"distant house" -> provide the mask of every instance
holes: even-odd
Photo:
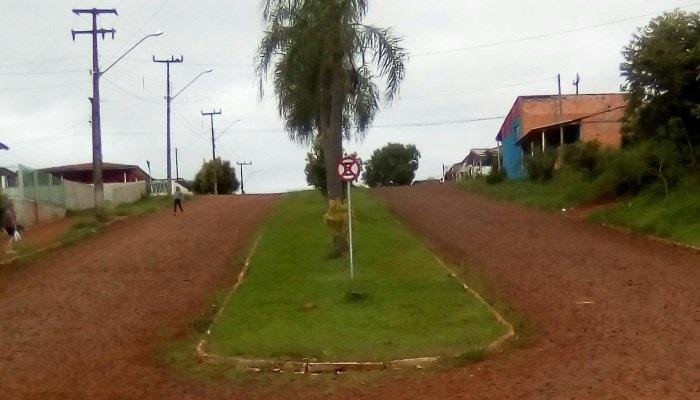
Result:
[[[0,167],[0,187],[3,189],[10,187],[17,187],[17,182],[18,176],[17,172],[13,171],[3,167]]]
[[[151,177],[138,166],[134,165],[107,163],[103,163],[103,183],[115,183],[136,182],[141,181],[150,182]],[[94,182],[93,175],[93,168],[92,163],[80,164],[61,166],[43,169],[42,171],[63,179],[75,182],[90,184]]]
[[[620,93],[604,94],[525,96],[518,97],[505,120],[496,138],[502,148],[503,166],[509,178],[516,179],[525,177],[523,161],[525,153],[533,153],[537,150],[552,148],[579,141],[597,141],[606,146],[619,147],[621,143],[622,119],[626,105],[624,94]]]
[[[499,160],[499,152],[498,148],[481,148],[477,149],[472,149],[467,157],[463,161],[463,166],[464,166],[462,179],[471,178],[484,175],[488,175],[491,171],[493,167],[497,167]]]
[[[493,168],[500,162],[499,157],[498,148],[479,148],[472,149],[462,162],[454,164],[445,175],[445,181],[461,181],[466,179],[489,174]]]
[[[429,179],[417,180],[413,182],[412,182],[411,186],[422,185],[428,184],[432,184],[441,183],[441,180],[436,178],[427,178]]]

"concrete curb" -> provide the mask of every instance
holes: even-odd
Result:
[[[488,346],[488,352],[496,352],[501,350],[504,343],[512,338],[517,338],[515,332],[514,327],[492,306],[477,292],[469,287],[467,283],[460,279],[454,271],[438,257],[435,257],[438,263],[444,267],[449,272],[452,277],[456,279],[462,284],[463,288],[479,300],[502,325],[506,327],[507,331],[505,334]]]
[[[252,359],[228,356],[221,356],[207,350],[207,340],[211,333],[211,326],[218,321],[233,295],[238,290],[249,270],[251,260],[256,250],[260,240],[260,235],[256,240],[247,258],[236,282],[227,295],[224,301],[214,317],[210,326],[195,347],[195,354],[199,362],[214,365],[227,365],[253,372],[263,372],[308,374],[335,373],[352,371],[361,372],[379,371],[390,369],[414,368],[418,369],[435,364],[442,358],[438,356],[394,360],[386,362],[318,362],[310,359],[285,361],[266,359]],[[436,257],[437,262],[449,272],[452,277],[459,281],[466,290],[488,308],[497,320],[507,328],[507,332],[487,347],[487,352],[494,352],[499,351],[504,343],[515,336],[514,328],[504,317],[464,282],[440,259]]]

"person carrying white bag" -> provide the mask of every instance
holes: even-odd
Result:
[[[3,226],[5,230],[9,236],[9,240],[7,244],[6,253],[14,253],[13,246],[14,243],[22,240],[21,234],[18,229],[16,213],[15,214],[14,206],[12,202],[8,202],[3,212],[2,220]]]

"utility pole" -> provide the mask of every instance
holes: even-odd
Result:
[[[176,58],[172,55],[170,59],[157,60],[153,55],[153,62],[158,63],[166,63],[166,106],[167,110],[166,134],[166,144],[167,184],[168,196],[172,196],[172,180],[171,145],[171,106],[172,98],[171,93],[170,70],[170,65],[173,63],[183,63],[184,58],[181,54],[180,58]]]
[[[219,111],[214,110],[211,112],[207,112],[201,111],[202,116],[209,116],[211,124],[211,133],[212,151],[213,169],[214,177],[213,175],[214,190],[214,194],[218,195],[217,169],[216,158],[215,132],[214,127],[214,115],[221,115],[223,111],[219,110]]]
[[[560,128],[560,146],[564,146],[564,137],[563,114],[563,102],[562,93],[561,78],[561,74],[557,74],[558,90],[558,108]],[[544,147],[544,141],[543,143],[543,149]]]
[[[179,171],[178,154],[178,148],[175,148],[175,155],[176,173],[176,182],[179,181]]]
[[[242,195],[245,195],[244,185],[243,168],[245,166],[251,166],[252,164],[252,162],[237,162],[237,166],[238,164],[240,166],[241,192]]]
[[[95,211],[98,216],[101,216],[103,212],[104,196],[102,162],[101,128],[100,111],[100,104],[99,81],[101,74],[99,67],[98,44],[98,35],[101,35],[104,41],[106,34],[110,34],[114,40],[115,29],[97,29],[97,16],[103,14],[112,14],[117,15],[116,9],[74,9],[71,11],[77,15],[86,14],[92,14],[92,30],[70,31],[75,42],[76,35],[84,35],[88,34],[92,36],[92,63],[93,95],[90,99],[92,107],[91,117],[92,139],[93,170],[94,200]]]
[[[576,95],[579,95],[579,89],[581,80],[580,77],[579,73],[576,74],[576,78],[573,82],[574,87],[575,85],[576,91]]]

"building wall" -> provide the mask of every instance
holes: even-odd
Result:
[[[105,200],[110,202],[112,206],[116,206],[127,203],[132,203],[137,201],[147,194],[147,183],[143,180],[138,182],[119,183],[107,184],[104,185],[105,196]]]
[[[103,181],[106,183],[116,183],[133,182],[147,180],[147,177],[143,176],[142,175],[139,170],[133,169],[116,169],[118,170],[105,169],[103,172]],[[66,171],[64,172],[57,172],[56,175],[61,177],[65,180],[87,184],[91,184],[94,182],[92,171]]]
[[[30,227],[42,223],[48,222],[59,219],[64,218],[66,213],[65,209],[60,207],[48,204],[34,202],[34,201],[18,199],[11,199],[14,205],[18,223],[26,227]]]
[[[93,208],[94,204],[94,193],[91,185],[65,180],[63,181],[64,189],[65,208],[71,210],[83,210]]]
[[[511,179],[521,179],[525,177],[525,172],[523,166],[523,152],[521,146],[516,142],[521,135],[522,131],[521,128],[523,122],[519,114],[514,120],[511,126],[511,131],[502,139],[503,159],[503,167],[507,175]]]
[[[621,131],[623,125],[621,121],[624,116],[625,109],[620,109],[581,120],[581,140],[588,142],[597,141],[604,146],[615,148],[620,148],[622,140]]]
[[[597,95],[563,95],[561,101],[562,114],[559,113],[559,96],[542,96],[522,97],[518,98],[509,113],[499,135],[501,139],[503,148],[503,166],[509,179],[521,179],[527,176],[523,166],[523,148],[517,142],[524,134],[535,128],[555,124],[560,121],[571,120],[622,106],[626,103],[623,94],[601,94]],[[619,147],[621,141],[620,124],[612,121],[603,122],[597,119],[614,119],[625,111],[615,111],[590,118],[589,122],[583,121],[581,129],[581,140],[589,141],[597,140],[605,145]]]
[[[520,109],[519,113],[522,119],[522,134],[528,132],[537,127],[546,126],[558,123],[562,121],[572,120],[596,113],[619,107],[625,104],[625,100],[623,94],[601,94],[599,95],[568,95],[562,96],[562,116],[559,115],[559,100],[558,96],[550,96],[525,98],[520,101]]]
[[[104,184],[104,189],[105,201],[110,203],[111,206],[115,207],[121,204],[135,202],[147,193],[147,184],[144,180],[138,182]],[[94,197],[93,186],[76,182],[64,181],[65,189],[65,199],[66,209],[73,210],[84,210],[94,208]]]

